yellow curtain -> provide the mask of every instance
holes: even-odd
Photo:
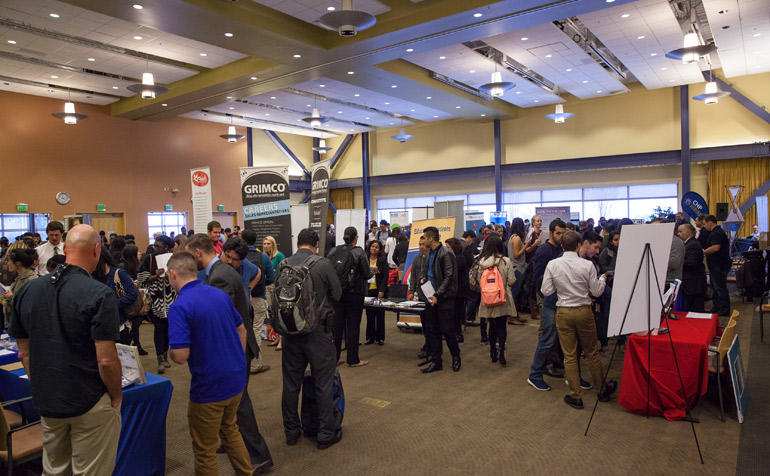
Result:
[[[734,185],[743,185],[737,201],[739,208],[765,181],[770,180],[770,156],[760,158],[750,158],[710,161],[708,173],[708,201],[710,213],[714,214],[717,202],[725,202],[730,204],[732,200],[729,192],[725,186]],[[741,226],[738,236],[743,237],[750,235],[753,225],[757,224],[757,213],[755,205],[744,214],[744,222]]]
[[[330,199],[332,203],[334,203],[337,209],[353,209],[353,188],[346,188],[344,189],[336,189],[330,190]],[[335,216],[330,209],[328,212],[328,223],[333,224]]]

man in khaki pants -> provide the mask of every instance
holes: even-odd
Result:
[[[590,295],[601,296],[605,286],[605,276],[597,277],[596,269],[591,261],[581,258],[577,253],[582,237],[574,231],[567,231],[562,238],[563,256],[549,262],[546,268],[541,288],[542,296],[548,296],[557,291],[556,327],[563,353],[566,376],[570,387],[570,394],[565,396],[564,400],[567,405],[577,409],[583,409],[582,395],[577,358],[580,344],[586,356],[595,386],[598,390],[598,399],[603,402],[609,401],[610,397],[617,389],[617,381],[611,380],[605,384],[601,360],[598,352],[596,327],[591,305]]]
[[[40,415],[43,433],[43,474],[54,476],[75,474],[89,476],[111,475],[114,469],[121,426],[120,404],[122,399],[121,368],[115,345],[119,338],[117,296],[106,286],[89,276],[96,269],[101,253],[101,239],[92,227],[78,224],[69,231],[64,248],[66,263],[57,267],[53,273],[29,282],[13,298],[13,315],[8,334],[17,339],[20,359],[29,377],[34,406]]]

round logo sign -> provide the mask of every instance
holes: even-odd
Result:
[[[209,181],[208,175],[203,171],[195,171],[192,176],[192,183],[197,186],[202,187],[207,185]]]

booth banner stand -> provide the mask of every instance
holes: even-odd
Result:
[[[330,165],[330,159],[314,163],[312,167],[311,178],[311,191],[309,217],[309,228],[317,232],[320,238],[319,245],[319,253],[324,254],[327,235],[326,230],[328,213],[329,197]]]
[[[683,195],[681,203],[682,209],[691,219],[695,220],[700,214],[707,215],[709,214],[708,204],[705,199],[700,194],[690,191]]]
[[[502,225],[504,225],[508,218],[508,213],[504,211],[496,211],[494,212],[490,212],[490,221],[495,224]]]
[[[191,169],[192,196],[193,212],[193,229],[201,233],[206,231],[208,223],[213,220],[210,172],[209,166],[200,168]]]
[[[358,237],[358,246],[364,248],[367,235],[367,211],[364,209],[338,209],[335,215],[335,245],[338,246],[344,244],[344,230],[351,226],[356,229]]]
[[[477,235],[479,232],[481,227],[485,225],[484,214],[480,213],[470,212],[465,214],[465,231],[474,231]]]
[[[613,290],[613,301],[611,306],[610,325],[613,326],[613,318],[620,321],[617,332],[609,335],[621,335],[645,330],[647,334],[648,351],[647,374],[647,419],[649,414],[651,359],[651,341],[652,331],[664,321],[667,329],[673,357],[683,396],[686,393],[668,321],[676,292],[671,292],[665,304],[662,290],[667,266],[656,267],[656,262],[667,264],[670,251],[670,240],[663,260],[659,260],[651,245],[651,241],[659,240],[661,236],[672,237],[674,224],[651,224],[642,226],[646,229],[624,234],[624,236],[635,237],[634,241],[630,240],[621,242],[616,270],[624,270],[623,273],[615,275],[616,286]],[[632,283],[630,290],[623,299],[615,298],[618,276],[626,276],[623,280]],[[686,420],[690,422],[701,464],[704,463],[695,428],[688,406],[685,403]],[[635,331],[626,330],[626,324],[630,322],[638,327],[641,316],[646,318],[646,328]],[[606,383],[619,344],[616,340],[604,377]],[[629,263],[627,258],[622,268],[620,259],[624,245],[627,257],[638,257],[637,262]],[[597,398],[584,434],[586,437],[599,403]],[[612,314],[617,305],[624,306],[624,314]],[[660,233],[651,231],[652,227],[661,228]],[[632,225],[625,225],[624,229],[638,228]],[[636,272],[632,281],[631,274],[634,268]],[[628,316],[634,316],[633,321],[628,321]],[[668,234],[664,234],[663,226],[668,230]],[[632,312],[633,302],[637,306]],[[663,275],[663,280],[658,278]],[[656,316],[654,322],[652,316]]]
[[[260,168],[250,167],[240,167],[241,188],[243,208],[244,228],[256,232],[257,238],[257,247],[261,248],[264,238],[268,236],[275,238],[278,250],[288,257],[292,254],[291,213],[288,167],[284,166]]]
[[[570,221],[571,217],[570,211],[570,207],[536,207],[535,214],[541,216],[542,220],[542,231],[540,237],[541,242],[543,243],[549,239],[549,225],[554,219],[559,218],[566,223]]]

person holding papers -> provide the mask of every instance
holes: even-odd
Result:
[[[428,373],[443,370],[442,355],[443,351],[442,335],[446,341],[452,357],[452,367],[454,371],[459,371],[461,366],[460,352],[453,323],[454,304],[457,287],[456,265],[454,254],[442,245],[437,227],[429,226],[424,229],[423,237],[425,246],[429,249],[426,266],[425,276],[427,280],[421,287],[427,303],[425,314],[428,331],[430,335],[430,348],[431,362],[421,373]]]
[[[596,269],[593,263],[578,256],[577,252],[582,237],[574,231],[568,231],[563,235],[562,242],[563,256],[547,263],[540,292],[547,297],[557,292],[556,326],[560,343],[563,350],[566,375],[571,392],[564,397],[565,404],[577,409],[583,409],[583,405],[577,357],[578,343],[582,345],[600,401],[606,402],[617,389],[617,381],[611,380],[605,384],[601,359],[598,353],[596,325],[591,308],[591,296],[601,296],[605,286],[605,276],[601,275],[597,280]]]

